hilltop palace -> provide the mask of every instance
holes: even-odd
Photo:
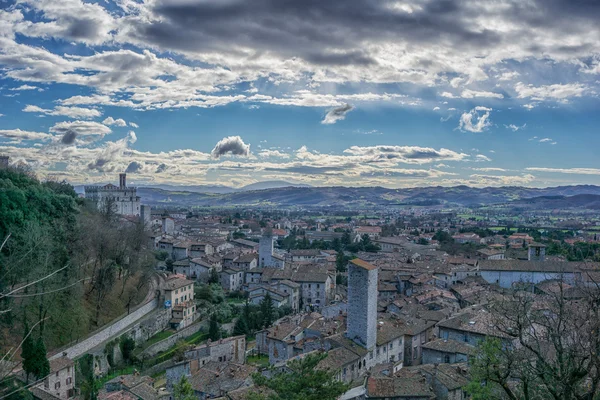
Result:
[[[122,172],[119,176],[119,187],[112,184],[108,184],[103,186],[85,186],[85,197],[93,201],[100,210],[111,202],[115,212],[122,215],[129,215],[140,216],[141,205],[140,204],[140,198],[137,194],[137,187],[127,187],[126,182],[126,174]]]

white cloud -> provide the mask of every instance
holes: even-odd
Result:
[[[46,133],[30,131],[27,131],[19,129],[13,129],[9,130],[0,130],[0,137],[10,139],[16,142],[20,142],[24,140],[30,141],[33,140],[48,140],[52,138],[52,135]]]
[[[493,161],[488,157],[487,156],[480,154],[476,154],[474,158],[476,162],[488,162]]]
[[[89,121],[84,121],[76,120],[78,121],[66,122],[61,122],[57,123],[48,130],[53,133],[61,135],[60,142],[68,145],[81,141],[88,143],[101,139],[106,135],[112,132],[110,128],[100,123]]]
[[[442,92],[440,95],[440,96],[448,98],[456,98],[458,97],[453,94],[449,92]]]
[[[505,128],[510,129],[514,132],[521,130],[526,128],[526,122],[524,125],[518,126],[514,124],[505,125],[504,124]]]
[[[529,98],[540,101],[553,100],[565,101],[572,97],[580,97],[588,90],[587,86],[578,83],[564,84],[555,84],[536,87],[532,85],[526,85],[519,81],[515,86],[515,91],[517,92],[518,98]]]
[[[129,124],[130,126],[135,128],[139,128],[139,125],[133,122],[129,122]]]
[[[36,86],[28,85],[25,84],[18,87],[12,88],[9,90],[13,91],[17,91],[34,90],[42,91],[45,90]]]
[[[524,169],[528,171],[540,172],[557,173],[568,174],[591,175],[600,175],[600,169],[592,168],[556,168],[534,167],[529,167]]]
[[[465,89],[461,94],[462,99],[463,98],[468,98],[468,99],[481,97],[486,98],[493,98],[502,99],[504,98],[503,94],[486,91],[476,91],[468,89]]]
[[[512,72],[505,72],[503,73],[499,76],[496,78],[500,81],[507,81],[512,80],[516,78],[521,75],[519,73],[515,71],[510,71]]]
[[[269,149],[266,149],[262,150],[258,153],[259,157],[268,158],[272,157],[275,158],[281,158],[288,159],[292,156],[290,154],[282,152],[278,150]]]
[[[44,109],[38,106],[32,105],[28,105],[21,111],[26,112],[40,113],[42,114],[54,116],[64,116],[75,119],[78,118],[86,118],[86,119],[98,117],[103,114],[98,110],[93,108],[71,107],[61,106],[56,106],[53,110],[48,109]]]
[[[460,161],[466,159],[468,155],[463,153],[459,153],[448,149],[442,148],[438,150],[432,148],[413,146],[393,146],[379,145],[377,146],[368,146],[364,147],[358,146],[353,146],[348,149],[344,150],[344,153],[362,157],[360,162],[379,162],[420,164],[443,160],[452,161]]]
[[[478,106],[469,111],[462,114],[459,121],[459,125],[458,129],[462,131],[477,132],[475,133],[483,132],[487,127],[491,126],[491,122],[489,120],[490,113],[492,109],[480,106]]]
[[[347,113],[353,110],[355,108],[351,105],[347,103],[341,106],[336,107],[328,111],[328,112],[324,118],[321,122],[323,124],[334,124],[339,121],[345,119]]]
[[[212,157],[216,159],[224,155],[232,155],[248,157],[250,154],[250,145],[245,144],[240,136],[230,136],[224,138],[217,143],[211,152]]]
[[[127,126],[127,125],[126,121],[120,118],[118,119],[113,119],[115,118],[109,116],[101,122],[105,125],[113,125],[121,127],[123,127]]]
[[[506,172],[509,171],[503,168],[493,167],[488,167],[486,168],[470,168],[473,170],[481,172]]]

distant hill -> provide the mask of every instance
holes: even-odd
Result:
[[[593,195],[600,196],[600,187],[592,185],[578,185],[549,188],[502,187],[474,188],[465,186],[447,187],[432,187],[397,189],[388,189],[380,187],[363,187],[359,188],[343,187],[281,187],[258,190],[243,190],[226,193],[203,193],[181,190],[171,191],[158,188],[140,187],[138,191],[144,203],[164,206],[168,204],[188,207],[192,205],[205,206],[302,206],[306,207],[343,205],[351,207],[406,205],[428,205],[473,206],[513,202],[518,206],[517,201],[542,197],[546,197],[548,201],[587,202],[584,197],[567,200],[563,198],[582,195]],[[590,200],[586,204],[593,206],[594,202]]]
[[[258,182],[244,186],[237,191],[244,191],[261,190],[278,188],[287,187],[311,187],[310,185],[304,184],[296,184],[285,181],[278,180],[274,181],[268,181]]]
[[[578,208],[594,210],[600,209],[600,195],[592,194],[579,194],[572,196],[543,196],[517,200],[512,202],[511,204],[517,206],[521,206],[525,208],[538,209],[559,209]]]
[[[277,180],[275,181],[267,181],[259,182],[247,185],[240,188],[235,188],[223,185],[170,185],[166,184],[146,185],[134,185],[140,188],[150,188],[159,189],[167,191],[178,192],[207,193],[225,194],[229,193],[280,188],[285,187],[311,187],[310,185],[304,184],[297,184],[285,181]],[[77,193],[84,193],[84,185],[78,185],[74,187]],[[93,185],[104,185],[107,183],[99,183],[97,184],[90,184]]]

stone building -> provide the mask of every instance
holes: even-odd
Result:
[[[227,268],[222,270],[219,274],[220,280],[221,285],[225,291],[237,291],[241,289],[244,282],[244,271],[238,268]]]
[[[451,363],[451,364],[468,361],[469,357],[475,353],[475,347],[470,345],[467,343],[449,339],[437,339],[422,345],[422,360],[423,364],[432,364]]]
[[[50,361],[50,374],[44,379],[43,384],[33,387],[31,391],[36,398],[45,399],[50,399],[54,398],[63,399],[68,399],[75,396],[75,377],[74,362],[69,358],[65,356]]]
[[[590,267],[586,263],[574,262],[548,261],[504,260],[480,260],[478,264],[478,269],[481,277],[489,283],[496,284],[503,288],[511,288],[514,284],[524,285],[522,284],[534,285],[543,281],[551,279],[561,279],[568,283],[580,282],[582,278],[582,270]],[[538,250],[531,250],[535,253]]]
[[[171,308],[172,312],[172,317],[169,323],[174,329],[181,329],[190,325],[195,320],[196,314],[196,308],[194,300],[194,285],[193,281],[187,279],[181,275],[171,275],[164,284],[164,304],[166,308]]]
[[[348,265],[348,304],[347,337],[368,350],[372,350],[376,344],[377,324],[377,308],[378,294],[377,290],[378,280],[378,274],[377,267],[360,259],[353,259]]]
[[[223,339],[213,342],[209,341],[190,350],[184,353],[184,360],[166,369],[167,387],[170,390],[175,382],[176,383],[184,376],[188,377],[194,374],[201,368],[211,362],[225,363],[232,362],[240,365],[245,364],[246,340],[244,334]]]
[[[119,186],[109,184],[102,186],[85,186],[85,195],[86,199],[90,199],[100,210],[110,206],[115,213],[122,215],[131,215],[140,216],[140,198],[137,194],[137,187],[128,187],[126,184],[126,174],[123,173],[119,175]]]
[[[528,260],[531,261],[545,261],[545,250],[546,246],[542,244],[534,242],[533,242],[529,244],[528,251]]]

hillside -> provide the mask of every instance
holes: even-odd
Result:
[[[146,242],[141,225],[122,225],[112,214],[101,213],[94,207],[86,207],[70,185],[63,183],[38,181],[33,175],[18,169],[4,168],[0,170],[0,243],[5,244],[0,249],[0,292],[4,295],[0,307],[0,352],[17,345],[22,339],[27,326],[35,328],[32,333],[34,339],[42,338],[49,351],[82,337],[121,314],[144,299],[148,291],[146,284],[154,263],[154,256],[143,246]],[[24,284],[38,282],[25,288]]]
[[[228,193],[197,193],[186,191],[171,191],[155,188],[141,187],[138,191],[144,203],[152,205],[195,206],[269,206],[288,207],[292,206],[315,207],[343,205],[347,207],[405,205],[428,205],[473,206],[502,203],[545,196],[557,196],[564,197],[582,195],[600,195],[600,187],[592,185],[579,185],[548,188],[504,187],[473,188],[468,186],[407,188],[403,189],[388,189],[380,187],[288,187]]]
[[[566,209],[579,208],[593,210],[600,209],[600,195],[590,194],[580,194],[572,196],[544,196],[518,200],[511,203],[511,205],[532,209]]]

